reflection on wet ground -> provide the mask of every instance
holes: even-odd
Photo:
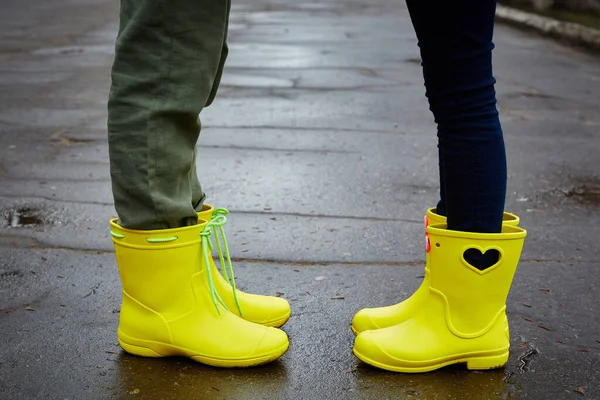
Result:
[[[248,369],[226,370],[208,367],[183,358],[159,359],[147,359],[120,353],[116,359],[115,389],[119,388],[118,393],[123,394],[139,394],[142,399],[195,399],[208,398],[241,399],[284,398],[285,389],[287,385],[287,370],[281,362],[276,362],[257,368]]]
[[[237,399],[279,399],[294,398],[294,392],[305,391],[310,387],[311,382],[295,385],[288,375],[294,372],[286,370],[284,361],[252,369],[222,370],[203,366],[185,359],[174,358],[166,360],[146,359],[121,353],[115,359],[116,369],[114,389],[122,396],[127,394],[138,395],[144,399],[181,399],[210,398]],[[350,370],[339,380],[333,384],[340,394],[340,398],[415,398],[428,400],[439,399],[468,399],[477,400],[500,399],[510,399],[514,389],[507,381],[508,375],[504,369],[484,372],[468,372],[461,366],[448,367],[435,372],[423,374],[398,374],[377,370],[365,364],[358,364],[354,369]]]

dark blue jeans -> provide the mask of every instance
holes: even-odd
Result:
[[[496,106],[495,81],[492,72],[493,29],[496,4],[495,0],[406,0],[420,48],[427,97],[438,127],[439,168],[440,172],[440,201],[437,206],[437,212],[447,217],[449,230],[488,233],[500,232],[506,192],[506,157],[502,131]]]

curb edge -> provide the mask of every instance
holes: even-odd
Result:
[[[551,18],[501,5],[497,5],[496,16],[496,20],[519,27],[523,27],[535,30],[544,35],[559,39],[598,51],[600,51],[600,30],[598,30],[575,23],[557,20]]]

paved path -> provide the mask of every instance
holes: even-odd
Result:
[[[507,209],[519,214],[529,234],[508,306],[513,352],[507,368],[479,374],[455,367],[423,375],[392,374],[369,368],[351,356],[350,318],[360,307],[389,304],[407,296],[421,283],[423,260],[422,214],[437,201],[437,171],[434,127],[424,99],[418,53],[406,8],[400,0],[340,0],[310,3],[287,0],[247,0],[233,5],[231,32],[231,54],[217,102],[202,114],[205,129],[201,137],[199,167],[210,202],[233,211],[227,229],[242,289],[269,294],[283,292],[293,306],[293,316],[285,328],[291,339],[291,349],[280,361],[264,367],[245,370],[217,370],[182,360],[143,359],[122,354],[116,341],[120,287],[106,221],[114,214],[108,174],[105,107],[118,10],[115,0],[33,0],[29,2],[7,0],[0,11],[0,333],[0,398],[7,399],[387,399],[561,399],[600,398],[600,106],[600,59],[533,35],[501,26],[497,28],[496,75],[510,163]]]

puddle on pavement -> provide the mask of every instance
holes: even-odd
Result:
[[[600,185],[589,185],[585,184],[583,185],[577,186],[566,191],[565,192],[565,196],[572,198],[576,200],[581,203],[590,204],[596,206],[600,206]]]
[[[541,202],[555,200],[564,201],[565,199],[576,202],[584,206],[600,207],[600,178],[588,176],[584,177],[568,175],[569,181],[562,186],[556,187],[541,193],[536,200],[541,201]]]
[[[50,212],[32,207],[21,207],[14,209],[4,211],[6,226],[13,228],[26,227],[33,227],[47,225]]]

